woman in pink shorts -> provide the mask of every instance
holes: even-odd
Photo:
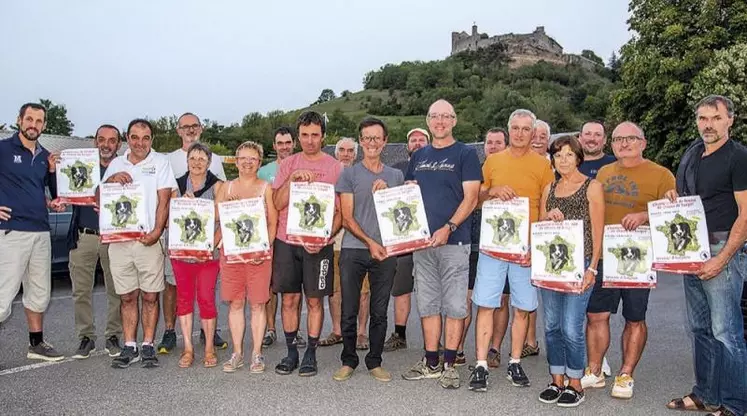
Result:
[[[220,263],[221,269],[221,298],[229,303],[229,314],[228,319],[233,346],[232,356],[223,366],[224,372],[234,372],[244,365],[243,352],[243,341],[245,329],[245,306],[247,299],[251,307],[252,356],[250,370],[254,373],[264,372],[265,364],[261,349],[266,323],[265,305],[269,300],[272,266],[272,260],[234,264],[228,264],[225,254],[221,253]],[[261,145],[250,141],[240,145],[236,152],[236,162],[239,172],[239,177],[221,186],[216,194],[216,203],[227,201],[263,197],[265,202],[269,242],[271,248],[275,237],[277,225],[277,212],[272,201],[272,190],[268,183],[258,178],[257,173],[262,161],[263,153]]]

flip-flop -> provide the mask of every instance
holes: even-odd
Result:
[[[178,366],[181,368],[188,368],[192,366],[194,359],[194,352],[190,351],[183,351],[178,362]]]
[[[359,335],[357,339],[357,343],[356,348],[358,350],[368,350],[369,348],[369,339],[367,336],[363,335]]]
[[[343,339],[341,335],[338,335],[332,332],[324,339],[319,342],[319,346],[324,346],[322,347],[330,346],[342,343]]]

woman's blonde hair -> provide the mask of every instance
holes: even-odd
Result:
[[[260,159],[260,163],[263,158],[263,146],[253,141],[246,141],[241,144],[237,147],[235,155],[238,156],[239,152],[244,149],[250,149],[255,150],[258,154]]]

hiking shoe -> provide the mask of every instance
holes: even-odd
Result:
[[[250,372],[254,374],[264,373],[265,369],[265,359],[263,355],[259,354],[253,354],[252,363],[250,367]]]
[[[513,386],[520,387],[530,387],[530,381],[524,371],[520,363],[510,363],[508,366],[507,379],[511,382]]]
[[[295,344],[299,349],[303,349],[307,347],[307,342],[305,338],[303,336],[299,330],[298,332],[295,340]]]
[[[336,371],[333,375],[333,379],[336,381],[346,381],[351,378],[352,375],[355,369],[351,367],[346,365],[344,365]]]
[[[316,357],[309,354],[305,354],[302,361],[298,371],[298,375],[304,377],[316,376],[318,370],[317,365]]]
[[[629,399],[633,397],[634,379],[630,375],[626,374],[622,374],[615,377],[615,381],[611,392],[611,396],[616,398],[623,399]]]
[[[460,386],[460,378],[459,374],[457,370],[454,366],[446,365],[444,369],[439,380],[441,387],[448,389],[458,389]]]
[[[540,349],[538,342],[537,345],[533,346],[526,344],[524,345],[520,358],[525,358],[531,356],[535,356],[539,355]]]
[[[54,362],[63,360],[65,357],[54,349],[52,345],[46,342],[42,341],[41,343],[35,346],[28,346],[27,359],[33,359]]]
[[[108,353],[109,357],[115,357],[119,356],[122,350],[121,345],[120,347],[119,339],[116,335],[112,335],[106,339],[105,346],[105,351]]]
[[[213,345],[215,347],[218,349],[227,349],[228,345],[226,341],[221,338],[219,334],[219,330],[215,330],[214,334]],[[200,343],[205,346],[206,341],[206,337],[204,332],[201,328],[200,333]]]
[[[156,357],[156,353],[155,348],[151,345],[141,345],[141,360],[143,368],[154,368],[159,367],[159,363]]]
[[[384,367],[379,366],[370,370],[369,372],[374,379],[381,382],[390,382],[392,379],[391,373],[383,368]]]
[[[79,346],[75,354],[71,358],[78,359],[86,359],[90,357],[90,353],[95,350],[95,342],[88,337],[83,336],[85,337],[81,338]]]
[[[491,348],[488,353],[487,361],[489,369],[490,368],[499,368],[501,360],[501,356],[500,352],[493,348]]]
[[[111,366],[114,368],[128,368],[132,364],[136,362],[140,361],[140,356],[139,352],[136,347],[130,346],[125,346],[117,357],[112,360]]]
[[[272,345],[277,339],[277,335],[275,330],[273,329],[268,329],[266,332],[262,342],[262,347],[268,347]]]
[[[463,351],[457,353],[454,365],[457,366],[462,366],[466,364],[466,357]]]
[[[592,372],[590,368],[586,367],[585,374],[582,378],[581,381],[582,388],[586,389],[587,388],[605,388],[605,379],[603,374],[596,375]]]
[[[487,369],[481,366],[476,366],[473,370],[470,375],[469,382],[469,390],[477,392],[487,392],[488,377],[489,373]]]
[[[228,361],[223,364],[223,372],[228,373],[234,373],[239,369],[244,366],[243,356],[236,353],[233,353]]]
[[[608,361],[605,355],[603,358],[602,369],[602,373],[604,377],[608,377],[612,375],[611,369]]]
[[[407,349],[406,339],[401,337],[397,332],[391,334],[389,338],[385,341],[384,346],[384,352],[392,352],[401,349]]]
[[[562,407],[576,407],[581,404],[584,400],[584,393],[576,391],[573,387],[567,386],[560,395],[557,401],[557,406]]]
[[[173,329],[167,329],[164,333],[161,341],[158,345],[157,349],[159,354],[168,354],[176,348],[176,344],[177,340],[175,330]]]
[[[539,397],[539,401],[548,404],[553,404],[558,402],[560,395],[561,397],[562,389],[554,383],[550,383],[547,388],[540,393]]]
[[[442,366],[439,364],[437,367],[433,368],[427,365],[425,358],[423,358],[405,373],[401,375],[403,379],[411,381],[425,379],[433,379],[441,377],[443,370]]]
[[[292,373],[299,365],[298,360],[294,360],[289,357],[284,357],[279,364],[276,365],[275,370],[276,373],[282,375],[287,375]]]

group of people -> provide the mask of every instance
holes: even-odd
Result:
[[[407,348],[407,325],[413,291],[422,325],[424,356],[401,376],[406,380],[438,379],[441,387],[455,389],[462,385],[458,367],[467,363],[464,344],[471,321],[475,326],[475,362],[467,383],[470,390],[482,392],[488,389],[489,369],[501,366],[501,344],[510,324],[510,353],[506,365],[508,382],[517,387],[531,386],[520,359],[539,354],[535,321],[541,298],[549,382],[539,394],[540,402],[573,408],[585,401],[585,389],[606,387],[605,356],[610,343],[610,317],[623,305],[622,362],[612,384],[612,397],[633,398],[634,374],[646,344],[649,290],[603,288],[602,241],[604,225],[619,224],[629,231],[648,223],[647,202],[698,194],[705,208],[712,256],[696,274],[684,275],[686,309],[694,350],[695,385],[690,393],[667,404],[670,409],[710,411],[713,415],[743,415],[747,409],[747,354],[741,322],[740,297],[744,285],[747,231],[747,148],[728,137],[734,120],[734,105],[726,96],[706,96],[694,107],[699,136],[685,152],[676,175],[642,155],[648,142],[642,128],[630,120],[616,125],[610,136],[612,155],[604,153],[608,135],[601,121],[586,122],[577,136],[567,135],[551,140],[550,126],[525,109],[513,111],[505,129],[490,129],[484,139],[485,160],[482,165],[475,149],[453,138],[458,115],[447,100],[433,102],[426,116],[427,129],[415,128],[406,135],[409,160],[391,167],[382,162],[382,152],[389,140],[386,123],[370,116],[359,122],[358,139],[341,138],[332,157],[324,152],[325,118],[312,110],[300,114],[296,126],[277,129],[273,144],[278,160],[262,167],[263,147],[249,140],[236,149],[237,178],[227,182],[219,158],[199,141],[202,128],[199,118],[189,112],[179,117],[177,130],[184,147],[166,155],[153,151],[153,126],[145,119],[132,120],[125,134],[129,149],[117,156],[123,138],[113,125],[102,125],[94,136],[101,160],[102,183],[140,183],[145,190],[148,233],[136,241],[100,244],[97,207],[74,207],[69,239],[76,331],[81,343],[75,358],[88,358],[96,343],[91,304],[96,262],[100,259],[105,278],[108,306],[105,347],[118,369],[140,361],[145,368],[158,366],[157,354],[176,349],[175,325],[177,316],[184,339],[179,367],[193,365],[192,324],[195,298],[199,307],[204,367],[218,366],[215,349],[228,346],[216,331],[215,287],[220,274],[220,298],[227,302],[232,353],[222,370],[232,373],[244,366],[245,305],[250,304],[252,349],[249,370],[258,374],[266,369],[262,348],[277,341],[276,316],[278,294],[287,355],[275,366],[275,373],[314,376],[317,372],[316,347],[342,343],[341,366],[332,377],[338,381],[350,380],[359,364],[358,350],[367,350],[365,366],[376,380],[387,382],[393,377],[382,365],[382,353]],[[0,265],[6,277],[0,283],[0,322],[8,318],[12,301],[21,285],[29,332],[28,359],[59,360],[63,356],[43,339],[42,318],[51,294],[48,209],[65,209],[56,199],[55,172],[58,157],[36,143],[45,126],[45,108],[27,103],[19,111],[17,135],[0,142]],[[585,269],[581,294],[533,287],[529,256],[517,263],[496,259],[479,251],[480,205],[490,199],[510,200],[516,197],[529,198],[530,221],[583,220]],[[216,226],[217,249],[210,261],[169,260],[166,239],[170,198],[204,198],[218,203],[257,197],[264,200],[272,259],[230,263],[222,251],[220,226]],[[382,244],[372,193],[405,184],[419,185],[431,234],[430,247],[391,258]],[[291,182],[333,183],[337,195],[331,237],[324,245],[300,245],[288,239],[286,230]],[[161,343],[154,347],[161,292],[166,330]],[[329,298],[333,332],[321,339],[325,297]],[[386,339],[389,296],[394,297],[394,332]],[[307,305],[307,338],[299,335],[302,303]],[[140,345],[135,338],[141,321],[143,337]]]

